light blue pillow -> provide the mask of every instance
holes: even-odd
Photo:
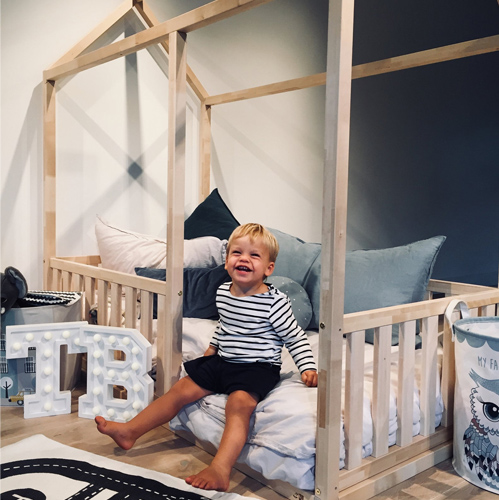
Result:
[[[437,236],[432,238],[397,247],[373,250],[358,250],[347,252],[346,256],[345,277],[345,300],[344,309],[345,313],[349,313],[386,307],[420,301],[424,299],[425,292],[439,251],[446,238],[442,236]],[[313,308],[313,318],[309,328],[318,328],[319,320],[321,263],[319,257],[314,263],[303,286],[309,295]],[[394,328],[394,334],[392,338],[392,345],[398,344],[398,328]],[[370,340],[372,332],[366,332],[366,339]]]
[[[303,330],[307,329],[312,318],[312,306],[308,295],[304,288],[293,280],[285,277],[273,275],[266,279],[267,283],[271,284],[285,294],[290,299],[292,310],[298,324]]]
[[[316,261],[320,262],[321,244],[317,243],[307,243],[300,239],[275,229],[268,228],[271,233],[275,236],[279,244],[279,252],[276,260],[274,272],[274,276],[281,276],[290,278],[299,284],[303,286],[307,280],[313,266]]]
[[[445,239],[444,235],[392,248],[369,250],[357,250],[346,253],[345,300],[345,313],[369,310],[419,301],[423,300],[436,258]],[[280,248],[274,271],[276,275],[289,277],[302,286],[309,296],[312,305],[313,313],[309,328],[317,330],[319,323],[321,262],[321,245],[317,243],[308,243],[298,238],[274,229],[269,229],[277,238]],[[398,327],[394,328],[393,342],[398,344]],[[373,332],[367,332],[368,340]]]

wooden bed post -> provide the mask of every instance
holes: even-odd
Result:
[[[200,139],[199,146],[200,176],[200,202],[207,198],[210,193],[211,149],[211,106],[202,102],[200,109]]]
[[[323,204],[322,261],[320,319],[319,374],[317,425],[317,441],[315,487],[315,498],[326,500],[338,498],[341,412],[341,388],[337,382],[342,380],[342,358],[346,237],[350,112],[354,0],[330,0],[329,7],[326,94],[325,153]]]
[[[185,160],[186,118],[186,34],[174,32],[169,35],[169,105],[168,110],[169,118],[168,125],[169,129],[168,150],[168,174],[167,203],[168,207],[167,224],[167,254],[166,299],[165,336],[158,335],[158,341],[163,336],[164,341],[158,343],[158,370],[157,393],[161,394],[167,391],[178,378],[182,359],[183,248],[184,236]]]
[[[49,290],[52,286],[52,272],[50,268],[50,258],[56,256],[56,147],[56,115],[55,110],[56,98],[55,81],[44,80],[43,89],[43,225],[44,229],[43,234],[43,286],[45,290]]]

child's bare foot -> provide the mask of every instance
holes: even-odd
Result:
[[[134,444],[136,439],[132,437],[131,433],[126,429],[126,424],[115,422],[105,420],[102,416],[98,416],[94,418],[97,425],[98,431],[103,434],[107,435],[113,439],[119,447],[125,450],[130,449]]]
[[[230,469],[227,474],[226,470],[219,469],[213,464],[199,473],[188,477],[184,480],[190,485],[198,488],[207,490],[226,491],[228,490],[230,482]]]

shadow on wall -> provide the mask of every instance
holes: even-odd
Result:
[[[9,252],[10,255],[17,255],[25,252],[29,254],[30,263],[28,270],[23,267],[22,271],[25,276],[35,279],[41,278],[42,246],[43,228],[42,211],[43,205],[42,190],[43,168],[42,159],[43,155],[42,146],[42,85],[38,84],[33,90],[22,125],[10,164],[1,166],[7,173],[1,194],[2,209],[1,214],[2,245],[17,246],[16,231],[21,224],[30,237],[29,249],[18,249],[14,252]],[[21,185],[28,178],[30,182],[29,197],[29,206],[24,213],[29,213],[29,219],[21,219],[8,208],[16,206],[16,201],[21,191]],[[17,266],[17,262],[9,262],[5,265]]]

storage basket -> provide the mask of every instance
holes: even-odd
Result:
[[[30,394],[35,391],[36,379],[36,358],[34,353],[27,358],[7,360],[5,354],[6,345],[5,338],[7,326],[16,325],[68,322],[81,320],[81,307],[82,294],[78,292],[36,291],[29,291],[26,296],[18,300],[19,307],[12,308],[1,316],[0,335],[0,406],[24,405],[24,394]],[[61,361],[60,372],[61,390],[72,390],[76,385],[80,378],[82,359],[82,354],[67,354],[67,346],[63,345],[61,349]]]
[[[455,386],[454,417],[453,466],[457,473],[472,484],[495,493],[499,493],[499,465],[498,461],[499,441],[499,317],[483,317],[471,318],[464,302],[452,302],[446,312],[446,318],[451,326],[455,343],[456,381]],[[462,318],[453,324],[450,316],[456,307],[461,308]]]

